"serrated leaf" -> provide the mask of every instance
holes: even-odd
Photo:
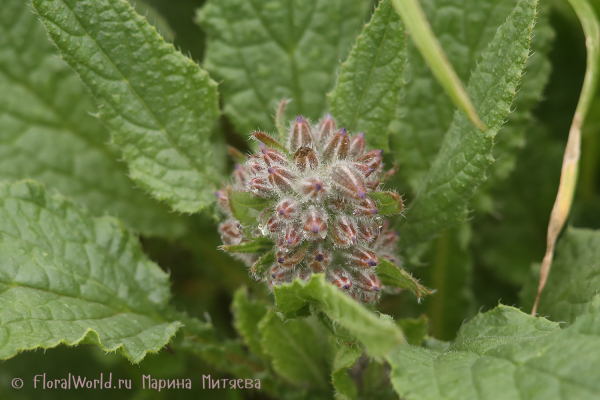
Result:
[[[243,243],[236,245],[224,245],[220,247],[225,251],[233,253],[257,253],[266,250],[272,249],[274,244],[272,240],[268,238],[262,237],[249,242]]]
[[[445,134],[451,123],[455,106],[445,95],[414,44],[409,40],[407,49],[409,61],[406,68],[406,83],[398,107],[398,118],[390,126],[391,149],[400,168],[400,174],[409,184],[414,192],[418,190],[440,148]],[[463,1],[429,0],[421,3],[433,30],[462,82],[466,83],[497,30],[505,22],[518,0],[473,0]],[[549,7],[542,7],[536,22],[531,47],[534,54],[527,63],[526,74],[522,77],[520,90],[513,104],[512,113],[496,141],[494,153],[499,158],[490,170],[491,178],[503,178],[513,168],[515,155],[523,145],[523,138],[531,120],[531,110],[539,99],[549,75],[550,65],[547,56],[553,35],[547,19]]]
[[[370,192],[369,197],[377,203],[377,210],[379,215],[390,215],[397,214],[401,213],[404,209],[402,200],[401,196],[394,192],[384,191],[380,191],[376,192]]]
[[[219,114],[216,84],[210,78],[207,73],[164,41],[158,33],[123,0],[90,0],[86,1],[66,0],[34,0],[33,4],[46,27],[50,37],[58,47],[64,59],[76,70],[99,104],[101,117],[113,131],[113,140],[121,149],[132,179],[159,200],[167,202],[174,210],[182,212],[196,212],[214,203],[214,188],[220,177],[220,172],[214,166],[210,137],[212,126]]]
[[[598,292],[600,285],[600,231],[584,229],[568,228],[562,236],[557,245],[555,258],[545,287],[540,298],[539,307],[539,313],[554,321],[561,321],[570,324],[580,315],[586,312]]]
[[[355,384],[348,374],[348,369],[353,366],[356,361],[362,354],[363,350],[357,344],[347,345],[338,345],[332,337],[333,340],[330,340],[330,345],[336,347],[337,349],[334,356],[332,370],[332,382],[336,392],[336,399],[340,400],[347,399],[353,399],[357,397],[357,389]]]
[[[376,272],[383,284],[409,290],[415,294],[419,299],[426,295],[430,295],[432,292],[428,289],[419,283],[417,279],[412,276],[411,274],[384,258],[380,257],[379,262],[376,268]]]
[[[234,190],[229,187],[227,189],[228,204],[232,214],[242,225],[250,225],[255,224],[260,214],[260,212],[267,208],[269,204],[268,200],[258,197],[251,193]]]
[[[247,288],[241,288],[235,292],[231,308],[234,318],[234,325],[236,329],[242,336],[250,351],[259,356],[264,356],[260,341],[258,326],[260,321],[266,314],[268,310],[267,305],[263,302],[257,300],[253,301],[248,298]]]
[[[233,0],[211,0],[197,13],[198,21],[207,32],[208,42],[204,65],[214,78],[223,83],[220,88],[224,102],[224,111],[232,121],[240,134],[246,135],[257,129],[274,132],[273,116],[280,100],[291,99],[286,108],[286,117],[301,114],[310,119],[321,118],[326,108],[325,95],[333,86],[340,60],[344,60],[359,31],[369,3],[360,1],[328,0],[289,1],[281,0],[251,0],[242,2]]]
[[[427,331],[428,319],[425,315],[421,315],[418,319],[409,318],[405,318],[398,320],[398,325],[401,327],[408,344],[416,346],[419,346],[424,339],[427,335]]]
[[[592,306],[569,328],[561,330],[558,324],[541,318],[535,318],[511,307],[501,305],[491,311],[479,315],[462,327],[457,338],[450,346],[449,351],[445,352],[410,346],[402,346],[386,357],[392,367],[391,382],[400,396],[416,400],[435,399],[461,400],[482,399],[503,400],[524,399],[596,399],[600,394],[600,382],[597,378],[600,367],[600,297],[596,296]]]
[[[537,1],[533,0],[520,0],[507,20],[500,28],[471,76],[467,90],[488,129],[485,133],[479,131],[461,112],[456,112],[452,123],[445,137],[441,148],[415,200],[407,212],[407,220],[402,229],[402,240],[400,246],[406,248],[417,243],[428,241],[436,232],[466,220],[468,215],[467,205],[475,190],[486,178],[486,171],[493,161],[492,152],[494,139],[510,110],[510,106],[514,98],[523,69],[529,55],[530,36],[535,19]]]
[[[287,381],[299,385],[324,389],[329,386],[326,379],[328,368],[327,363],[328,345],[325,333],[320,325],[311,322],[311,320],[299,319],[282,322],[274,312],[269,311],[260,323],[259,328],[261,335],[261,341],[264,352],[271,357],[274,370]]]
[[[284,314],[289,314],[301,309],[311,303],[324,313],[336,323],[346,329],[365,345],[368,354],[374,357],[382,355],[405,341],[400,330],[396,325],[381,319],[334,286],[326,282],[323,274],[315,274],[306,282],[298,279],[291,283],[273,288],[277,307]]]
[[[370,21],[365,27],[342,67],[335,88],[328,95],[328,101],[331,112],[338,124],[353,132],[366,132],[365,138],[371,148],[388,150],[388,126],[395,117],[395,111],[401,89],[404,83],[403,74],[406,58],[406,33],[402,22],[389,0],[383,0],[379,4]]]
[[[47,193],[43,186],[32,180],[0,185],[0,344],[0,358],[7,359],[24,350],[54,347],[61,344],[97,343],[104,351],[120,351],[133,362],[139,362],[147,352],[156,352],[169,342],[181,323],[164,317],[162,313],[169,298],[168,275],[146,257],[137,238],[116,220],[109,217],[95,218],[60,195]]]
[[[97,216],[108,213],[120,217],[126,225],[146,235],[178,236],[184,232],[185,226],[183,219],[168,213],[168,208],[148,198],[142,191],[133,188],[133,183],[126,175],[126,165],[117,161],[120,156],[115,148],[107,146],[110,131],[97,119],[89,114],[97,111],[93,100],[80,80],[66,64],[56,56],[56,49],[49,41],[42,23],[38,21],[27,2],[22,1],[0,0],[0,33],[0,132],[0,179],[35,179],[86,205]]]

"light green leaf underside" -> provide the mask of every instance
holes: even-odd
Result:
[[[243,225],[252,225],[256,223],[261,211],[268,207],[269,201],[259,197],[249,192],[245,192],[233,190],[228,186],[227,191],[228,205],[233,216]]]
[[[234,316],[234,326],[243,338],[245,343],[251,352],[259,356],[264,356],[260,342],[260,334],[258,328],[259,322],[266,314],[268,310],[265,303],[258,301],[252,301],[248,298],[248,294],[246,288],[241,288],[235,292],[231,308]]]
[[[21,181],[13,184],[0,184],[0,358],[7,359],[24,350],[54,347],[61,343],[72,345],[82,342],[97,342],[105,351],[119,350],[133,362],[139,362],[148,351],[155,352],[167,344],[181,323],[165,321],[160,313],[169,299],[168,275],[147,259],[136,236],[111,217],[95,218],[60,195],[47,193],[43,186],[33,181]]]
[[[264,353],[270,356],[273,368],[278,374],[288,381],[298,385],[321,388],[328,388],[327,378],[328,372],[327,360],[328,348],[327,336],[324,328],[313,319],[299,319],[282,322],[274,312],[269,311],[260,323],[259,328],[261,335],[261,342]]]
[[[174,210],[182,212],[197,212],[214,202],[214,187],[221,173],[215,168],[209,137],[213,123],[218,116],[217,88],[206,72],[202,70],[191,60],[178,53],[171,44],[165,43],[158,33],[123,0],[89,0],[85,1],[65,0],[34,0],[33,4],[64,59],[75,69],[93,94],[100,106],[101,117],[113,131],[113,140],[121,149],[132,179],[159,200],[167,202]]]
[[[568,228],[559,241],[556,249],[555,256],[550,273],[539,302],[539,314],[545,316],[554,321],[561,321],[571,325],[577,316],[585,312],[591,306],[591,302],[598,292],[600,285],[600,231],[589,230],[585,229]]]
[[[396,346],[404,342],[401,330],[395,325],[378,317],[336,287],[326,282],[323,274],[314,274],[308,282],[301,280],[296,280],[290,284],[274,287],[274,293],[278,309],[286,315],[302,308],[308,303],[313,303],[333,321],[354,335],[363,343],[371,356],[381,356]]]
[[[90,115],[96,108],[90,95],[81,81],[65,63],[56,56],[56,49],[49,40],[42,24],[25,1],[0,0],[0,94],[0,179],[35,179],[86,205],[96,215],[112,214],[120,217],[128,226],[147,235],[176,236],[185,230],[184,222],[173,214],[168,214],[168,209],[145,196],[142,191],[133,188],[133,182],[126,177],[126,164],[117,162],[120,157],[116,150],[108,146],[109,133],[102,122]]]
[[[596,297],[586,313],[580,316],[574,324],[567,329],[561,330],[558,324],[539,318],[535,318],[514,308],[501,305],[489,312],[479,315],[462,327],[457,338],[450,346],[449,351],[443,352],[410,346],[401,347],[387,357],[392,367],[391,381],[399,395],[414,400],[454,399],[459,400],[483,399],[492,400],[537,399],[552,400],[569,399],[588,400],[597,399],[600,395],[600,382],[597,377],[600,366],[600,297]]]
[[[224,103],[224,111],[232,121],[240,134],[246,135],[257,129],[275,131],[274,116],[278,103],[285,98],[293,100],[286,107],[286,118],[299,114],[314,119],[320,118],[326,110],[326,93],[333,87],[340,60],[345,59],[369,7],[369,2],[336,0],[314,0],[298,1],[276,0],[250,0],[246,1],[226,0],[210,0],[198,13],[198,21],[207,32],[208,40],[204,66],[217,81],[222,82],[220,88]]]
[[[406,33],[402,22],[389,0],[382,0],[369,21],[343,65],[334,90],[328,94],[328,101],[331,112],[338,124],[353,132],[366,132],[365,139],[371,148],[388,150],[388,126],[395,117],[395,111],[401,89],[404,83],[403,74],[406,58]]]
[[[333,360],[332,375],[332,382],[336,391],[336,400],[349,399],[354,399],[357,395],[357,389],[355,384],[348,374],[348,370],[356,361],[361,355],[363,350],[356,344],[349,345],[337,344],[337,340],[333,336],[330,340],[331,345],[338,347]]]
[[[497,32],[470,79],[467,91],[488,129],[484,134],[474,127],[464,114],[455,111],[453,121],[445,137],[441,148],[414,201],[407,212],[407,218],[402,230],[401,246],[406,247],[429,240],[436,232],[466,220],[468,215],[467,205],[475,190],[486,178],[486,171],[493,161],[492,150],[494,139],[510,110],[529,51],[530,36],[535,18],[537,1],[533,0],[520,0],[509,17]]]
[[[398,118],[390,126],[391,148],[400,167],[400,173],[416,193],[441,146],[444,136],[453,118],[454,105],[437,82],[413,43],[409,39],[408,48],[408,61],[405,72],[406,83],[398,107]],[[505,22],[518,0],[476,0],[458,1],[426,0],[421,3],[434,32],[461,80],[466,83],[497,30]],[[513,111],[497,139],[494,153],[498,159],[490,171],[493,177],[503,178],[512,170],[516,153],[523,145],[523,137],[531,119],[530,110],[537,102],[548,78],[550,67],[547,55],[553,34],[547,20],[548,7],[543,7],[537,19],[531,46],[533,56],[527,63],[526,74],[522,77],[521,88],[512,107]]]

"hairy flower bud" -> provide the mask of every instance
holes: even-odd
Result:
[[[310,207],[305,213],[302,217],[303,230],[306,237],[309,241],[316,241],[323,240],[327,233],[327,214],[321,210],[313,207]]]
[[[347,290],[351,289],[352,285],[352,281],[348,273],[344,269],[338,268],[332,271],[328,276],[328,280],[339,288],[342,289]]]
[[[221,238],[224,243],[228,245],[236,245],[241,243],[243,238],[243,232],[240,225],[238,221],[232,220],[234,221],[228,221],[220,224],[218,229],[221,235]]]
[[[267,197],[271,196],[274,192],[273,187],[269,182],[267,178],[263,177],[255,177],[248,182],[251,192],[260,197]]]
[[[324,248],[323,246],[318,246],[310,252],[307,260],[308,265],[314,273],[324,272],[331,263],[332,253]]]
[[[309,146],[313,144],[313,139],[310,126],[306,120],[303,116],[299,115],[293,125],[290,137],[290,149],[295,152],[299,147],[305,146]]]
[[[354,216],[370,216],[378,214],[376,203],[370,198],[366,197],[366,198],[361,200],[354,204],[354,208],[353,213]]]
[[[301,211],[301,207],[300,203],[296,200],[292,198],[286,198],[280,201],[276,207],[276,215],[283,219],[287,220],[291,220],[297,217]]]
[[[265,162],[267,166],[271,167],[272,166],[282,166],[284,167],[288,165],[288,161],[284,155],[277,151],[269,148],[261,148],[262,158],[264,162]]]
[[[360,156],[363,155],[366,147],[366,143],[364,137],[365,133],[363,131],[363,133],[356,135],[351,139],[350,144],[349,153],[352,158],[355,158]]]
[[[304,199],[314,201],[320,201],[328,194],[328,190],[324,182],[320,178],[316,177],[311,177],[304,180],[300,182],[300,190]]]
[[[315,170],[319,165],[319,160],[317,154],[314,149],[305,146],[299,148],[293,156],[293,161],[300,171],[311,170]]]
[[[334,244],[338,247],[343,248],[351,246],[356,243],[357,239],[357,229],[356,224],[352,218],[345,216],[339,216],[332,226],[332,237]]]
[[[323,152],[324,157],[327,161],[335,158],[345,158],[348,154],[350,144],[348,135],[345,128],[341,128],[338,132],[331,137],[325,145]]]
[[[357,286],[366,291],[375,291],[377,292],[381,290],[381,282],[378,276],[373,272],[371,272],[366,270],[362,270],[357,273],[355,282]]]
[[[294,251],[287,251],[281,250],[277,251],[276,256],[276,260],[278,264],[284,267],[290,268],[300,263],[304,258],[305,254],[307,250],[306,248],[301,248]]]
[[[372,150],[361,156],[356,158],[357,162],[363,163],[375,170],[381,165],[382,161],[382,156],[383,150]]]
[[[277,241],[277,245],[279,248],[292,249],[296,248],[300,244],[301,244],[303,239],[302,232],[298,227],[294,225],[289,225],[285,230],[284,235],[278,236]]]
[[[320,122],[318,129],[317,139],[320,143],[324,143],[328,142],[331,137],[335,134],[337,129],[335,122],[329,112],[326,117]]]
[[[277,188],[282,191],[287,192],[292,191],[293,183],[294,185],[295,176],[289,169],[282,167],[271,167],[267,169],[268,173],[268,178],[271,185]]]
[[[359,173],[354,170],[347,164],[337,164],[332,167],[331,173],[331,177],[333,185],[341,195],[349,197],[358,200],[366,198],[366,191],[364,179]]]
[[[352,266],[359,268],[369,268],[374,267],[378,265],[378,258],[376,254],[372,251],[362,248],[354,248],[348,256],[349,264]]]

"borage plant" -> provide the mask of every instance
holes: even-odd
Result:
[[[193,2],[150,1],[133,6],[120,0],[0,0],[0,289],[0,357],[5,360],[27,350],[91,344],[98,346],[24,354],[0,366],[2,398],[23,399],[38,396],[28,375],[41,374],[56,390],[66,373],[106,371],[138,381],[139,398],[184,398],[238,396],[291,399],[481,399],[600,399],[600,282],[600,232],[569,226],[553,249],[574,200],[577,169],[582,171],[571,224],[599,229],[598,144],[598,113],[591,113],[587,130],[581,131],[588,109],[598,110],[597,85],[600,28],[587,0],[569,0],[587,36],[587,71],[570,132],[567,128],[579,87],[564,76],[584,74],[565,60],[564,52],[576,49],[582,38],[570,36],[578,21],[567,4],[529,0],[427,1],[403,0],[207,0],[192,21]],[[53,391],[48,398],[79,398],[77,393]],[[125,355],[136,367],[95,349]],[[131,399],[131,391],[114,390],[110,396]],[[22,391],[13,383],[27,375]],[[191,52],[187,58],[169,42]],[[556,72],[545,90],[552,65]],[[559,37],[551,54],[555,27]]]

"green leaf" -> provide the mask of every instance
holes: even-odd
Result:
[[[315,274],[306,282],[298,279],[291,283],[274,288],[274,292],[277,308],[283,313],[288,315],[311,303],[326,314],[332,320],[356,336],[365,346],[369,355],[374,356],[381,356],[396,346],[404,342],[402,332],[396,325],[378,317],[334,286],[326,282],[323,274]]]
[[[105,351],[119,351],[133,362],[139,362],[147,352],[156,352],[166,345],[181,325],[180,321],[166,319],[162,314],[170,295],[167,274],[145,256],[136,236],[127,230],[115,219],[108,217],[95,218],[60,195],[47,193],[42,185],[31,180],[8,184],[0,184],[0,322],[0,359],[7,359],[24,350],[55,347],[60,344],[96,343]]]
[[[65,0],[34,0],[33,4],[64,59],[74,68],[91,91],[100,106],[100,116],[113,131],[113,140],[121,149],[132,179],[159,200],[167,202],[174,210],[182,212],[196,212],[214,203],[214,189],[221,176],[215,167],[209,138],[213,123],[219,114],[216,85],[205,72],[163,40],[159,34],[123,0],[91,0],[87,1]]]
[[[250,351],[259,356],[264,356],[261,345],[258,327],[260,321],[266,314],[268,310],[267,305],[263,302],[257,300],[253,301],[248,298],[247,288],[240,288],[235,292],[231,308],[234,316],[234,326],[243,338]]]
[[[562,236],[557,245],[555,258],[550,274],[539,301],[539,313],[555,321],[561,321],[571,324],[580,315],[587,311],[597,293],[600,286],[600,231],[584,229],[568,228]],[[537,288],[537,279],[535,284]]]
[[[385,285],[393,286],[409,290],[415,294],[419,299],[426,295],[433,293],[431,291],[419,283],[411,274],[384,258],[379,257],[379,263],[376,268],[376,272],[380,278],[382,283]]]
[[[197,13],[198,21],[207,32],[208,42],[204,65],[214,78],[223,83],[220,88],[224,102],[224,111],[234,124],[240,134],[246,135],[258,128],[267,132],[275,129],[273,115],[280,101],[284,99],[293,99],[286,107],[286,116],[301,114],[308,118],[315,119],[322,117],[326,107],[325,95],[333,86],[340,60],[345,59],[365,16],[369,3],[360,1],[328,0],[289,1],[283,0],[250,0],[246,1],[226,0],[211,0]]]
[[[408,27],[413,41],[435,76],[455,104],[464,111],[470,120],[483,132],[487,129],[477,112],[469,96],[444,52],[432,29],[418,0],[390,0]]]
[[[357,397],[357,389],[355,384],[348,374],[347,370],[354,365],[356,361],[362,354],[363,350],[357,344],[349,345],[337,345],[337,343],[333,337],[330,341],[331,347],[336,346],[337,350],[334,357],[332,371],[332,382],[336,392],[336,399],[353,399]]]
[[[264,237],[261,237],[250,242],[243,243],[238,245],[224,245],[220,247],[227,252],[236,253],[257,253],[266,250],[272,249],[274,244],[272,240]]]
[[[400,396],[416,400],[437,399],[477,400],[482,398],[495,400],[532,399],[597,399],[600,395],[600,382],[597,378],[600,365],[600,297],[597,296],[587,312],[579,317],[575,323],[567,329],[561,330],[558,324],[539,318],[535,318],[514,308],[501,305],[491,311],[479,315],[462,327],[457,338],[446,352],[410,346],[400,347],[386,357],[392,367],[391,378],[392,384]]]
[[[451,123],[455,106],[449,98],[444,96],[443,89],[437,82],[413,43],[409,39],[408,48],[408,63],[405,70],[406,82],[397,112],[399,117],[390,126],[391,148],[403,178],[407,181],[414,192],[418,191],[435,157],[439,151],[445,134]],[[474,0],[462,1],[430,0],[421,2],[427,17],[435,34],[439,39],[449,59],[461,80],[466,83],[498,29],[510,14],[518,0]],[[490,170],[492,176],[504,177],[512,168],[516,152],[522,147],[525,133],[531,120],[531,109],[538,101],[549,75],[550,66],[547,56],[553,34],[547,19],[549,7],[542,7],[537,18],[531,42],[532,57],[527,62],[526,73],[521,80],[521,87],[512,108],[514,112],[508,116],[508,120],[496,141],[494,153],[498,159]]]
[[[375,201],[377,205],[377,210],[379,215],[389,215],[398,214],[402,212],[404,208],[401,196],[394,192],[385,191],[381,191],[377,192],[370,192],[369,197]]]
[[[420,242],[428,241],[440,230],[457,224],[466,220],[468,216],[467,206],[476,189],[486,178],[486,171],[493,161],[492,150],[494,139],[510,110],[525,63],[529,55],[530,36],[535,19],[537,1],[533,0],[520,0],[506,22],[501,26],[470,79],[467,89],[485,123],[489,128],[485,133],[479,132],[462,113],[456,112],[452,123],[439,152],[415,200],[407,212],[407,223],[403,225],[401,246],[405,248]]]
[[[109,140],[109,132],[101,122],[89,114],[97,111],[93,100],[79,78],[63,61],[56,57],[56,49],[49,40],[43,26],[32,12],[27,2],[23,1],[0,0],[0,94],[0,179],[16,180],[26,178],[35,179],[86,205],[95,215],[100,216],[108,213],[120,217],[126,225],[146,235],[179,236],[186,230],[183,219],[168,213],[168,208],[155,202],[133,187],[133,183],[126,175],[126,165],[117,161],[120,157],[115,148],[105,145]]]
[[[264,352],[272,358],[273,369],[281,376],[288,381],[298,385],[320,388],[324,389],[328,387],[328,383],[326,379],[328,368],[327,363],[328,345],[325,332],[322,327],[313,320],[307,319],[299,319],[282,322],[274,312],[269,311],[260,323],[259,328],[261,335],[261,341]]]
[[[402,22],[389,0],[382,0],[375,11],[370,21],[365,27],[342,67],[335,88],[328,95],[328,101],[331,112],[338,124],[354,132],[366,132],[365,138],[371,148],[388,150],[388,126],[395,117],[395,111],[401,89],[404,84],[403,75],[406,58],[406,33]]]
[[[255,224],[261,212],[269,206],[269,201],[259,197],[249,192],[244,192],[233,190],[229,187],[227,189],[228,204],[232,214],[242,225],[251,225]]]
[[[267,252],[254,263],[251,268],[251,272],[256,275],[260,275],[266,270],[274,263],[275,259],[275,254],[274,250],[270,250],[272,251]]]
[[[398,320],[398,325],[401,327],[408,344],[416,346],[419,346],[424,339],[427,335],[427,331],[428,319],[425,315],[421,315],[418,319],[409,318],[405,318]]]

